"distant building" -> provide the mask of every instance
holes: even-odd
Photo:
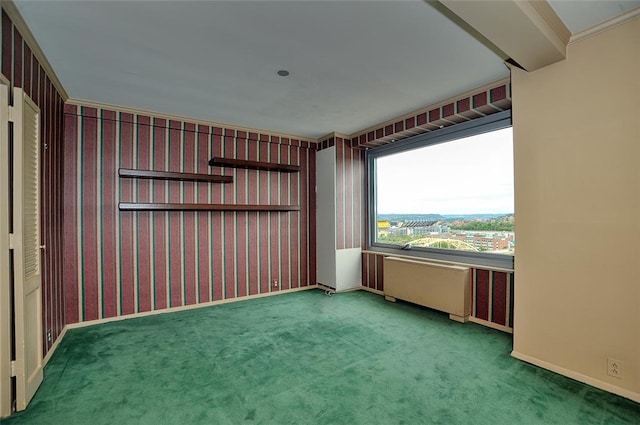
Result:
[[[437,234],[444,233],[448,232],[448,227],[439,225],[436,220],[412,220],[403,222],[400,227],[404,229],[407,235],[418,235]]]
[[[411,240],[416,240],[420,238],[437,238],[441,240],[449,239],[464,242],[467,246],[472,247],[479,251],[513,251],[515,246],[514,232],[475,231],[459,230],[451,230],[449,226],[451,222],[442,222],[435,220],[413,220],[401,221],[377,220],[378,237],[395,236],[412,236]]]
[[[435,220],[410,220],[402,223],[402,227],[411,228],[421,228],[430,226],[438,222]]]

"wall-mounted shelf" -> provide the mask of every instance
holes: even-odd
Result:
[[[119,209],[123,211],[300,211],[300,205],[267,205],[245,204],[198,204],[176,203],[132,203],[120,202]]]
[[[223,158],[214,158],[209,159],[209,165],[212,166],[229,167],[261,170],[283,172],[287,173],[300,172],[300,166],[267,162],[243,160]]]
[[[189,181],[216,182],[217,183],[230,183],[234,180],[232,176],[189,173],[143,170],[120,168],[119,171],[119,176],[125,178],[134,178],[151,179],[166,180]]]

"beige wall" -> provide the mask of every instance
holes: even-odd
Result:
[[[515,268],[515,297],[514,356],[640,401],[640,46],[640,18],[570,45],[566,60],[531,73],[515,69],[512,76],[515,172],[517,253]],[[623,360],[623,380],[607,376],[607,357]]]

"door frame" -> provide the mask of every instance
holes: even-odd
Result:
[[[12,305],[11,300],[13,296],[10,287],[10,243],[9,236],[10,232],[9,187],[9,172],[10,168],[8,123],[9,99],[9,85],[3,77],[0,81],[0,418],[8,416],[12,413],[12,405],[13,397],[11,364],[12,360],[11,338],[12,332]]]

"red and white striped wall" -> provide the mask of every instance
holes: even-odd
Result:
[[[472,316],[482,321],[505,328],[512,331],[513,327],[513,315],[514,273],[510,272],[478,269],[473,269],[472,286]]]
[[[351,136],[351,144],[354,148],[361,147],[374,147],[396,142],[418,134],[424,133],[502,111],[511,108],[511,92],[510,81],[508,78],[464,94],[457,96],[436,104],[430,105],[412,113],[358,132]]]
[[[367,252],[362,252],[362,286],[368,289],[376,291],[384,292],[383,259],[384,255]]]
[[[471,300],[472,310],[471,315],[473,321],[508,332],[512,332],[513,326],[513,309],[514,273],[505,271],[498,271],[472,268]],[[362,254],[363,261],[362,268],[362,286],[370,290],[384,292],[383,259],[385,254],[368,251]]]
[[[63,99],[46,71],[5,10],[1,12],[0,27],[2,54],[1,72],[13,87],[22,87],[25,92],[40,108],[41,124],[41,210],[41,241],[46,247],[42,257],[43,331],[43,354],[47,353],[62,331],[65,325],[63,283],[63,180],[64,176],[63,117]],[[50,331],[51,339],[46,338]]]
[[[309,189],[315,186],[315,144],[304,141],[99,108],[68,104],[65,108],[66,169],[68,177],[65,181],[66,229],[65,249],[72,258],[65,264],[67,324],[255,295],[315,284],[315,207],[315,193]],[[256,204],[299,205],[300,211],[283,212],[135,211],[119,211],[118,202]],[[118,170],[122,168],[180,172],[223,174],[233,176],[233,183],[185,182],[118,178]],[[283,173],[208,166],[208,160],[213,156],[300,165],[300,173]]]

